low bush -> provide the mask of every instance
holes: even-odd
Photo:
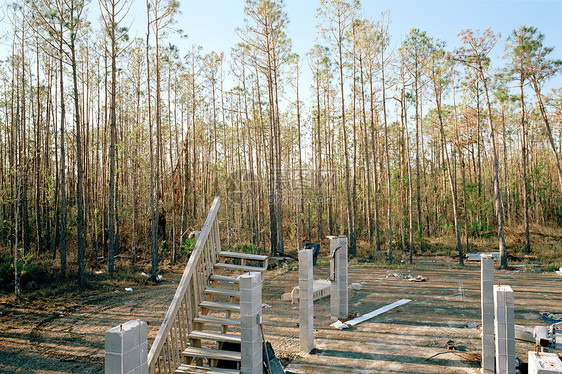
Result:
[[[18,272],[20,279],[20,284],[23,286],[34,279],[36,271],[36,264],[32,263],[33,255],[28,253],[24,255],[22,249],[20,251],[18,266]],[[14,283],[14,257],[6,254],[0,254],[0,286],[5,287],[13,287]]]

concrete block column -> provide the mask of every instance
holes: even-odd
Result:
[[[528,351],[528,374],[562,374],[562,362],[556,353],[545,353],[543,352],[539,354],[533,351]]]
[[[240,276],[240,312],[241,334],[241,374],[260,374],[263,372],[262,353],[263,346],[260,328],[262,303],[262,295],[261,274],[257,271]]]
[[[105,334],[105,374],[148,374],[147,355],[148,355],[147,342],[147,326],[146,322],[138,320],[133,320],[107,330]]]
[[[499,374],[515,374],[515,340],[514,317],[514,297],[513,292],[510,286],[494,286],[494,299],[495,321],[494,325],[495,335],[496,371]]]
[[[330,248],[331,264],[333,264],[330,270],[333,274],[330,274],[331,286],[331,317],[332,321],[348,317],[348,247],[347,238],[330,239]]]
[[[312,249],[307,249],[299,251],[299,306],[300,350],[305,353],[309,353],[314,348],[313,325],[313,253]]]
[[[482,324],[482,373],[487,374],[495,374],[495,360],[494,323],[494,291],[493,287],[494,277],[494,262],[492,257],[483,255],[481,257],[481,302]]]

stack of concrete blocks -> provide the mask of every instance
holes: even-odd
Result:
[[[300,339],[300,350],[304,353],[308,353],[314,348],[313,325],[313,253],[312,249],[307,249],[299,251],[299,303],[300,331],[299,335]]]
[[[494,333],[494,291],[493,287],[494,277],[494,261],[491,256],[483,255],[481,257],[481,301],[482,323],[482,373],[487,374],[494,374],[495,372],[494,354],[495,350]]]
[[[335,272],[331,286],[331,317],[332,321],[348,317],[348,248],[347,237],[330,239],[330,256],[335,261],[334,272]]]
[[[528,351],[528,374],[562,374],[562,363],[560,359],[557,354],[553,353],[541,353],[539,354],[533,351]]]
[[[496,367],[497,374],[515,374],[515,340],[514,317],[514,297],[513,292],[510,286],[494,286],[495,331]]]
[[[263,360],[262,351],[263,347],[260,326],[261,322],[262,294],[261,274],[257,271],[240,276],[240,312],[241,334],[241,374],[261,374],[263,371]]]
[[[147,355],[148,355],[147,336],[147,326],[146,322],[138,320],[133,320],[107,330],[105,334],[105,374],[148,374]]]

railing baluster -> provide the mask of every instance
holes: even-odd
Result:
[[[165,343],[162,349],[162,353],[161,357],[162,361],[162,370],[164,374],[165,374],[169,373],[167,355],[167,346]],[[167,341],[167,338],[166,339]]]
[[[208,278],[212,272],[212,268],[213,264],[211,258],[212,242],[208,241],[207,243],[208,243],[206,258],[207,266],[206,273],[206,277]],[[212,237],[210,234],[210,238],[212,241]]]
[[[213,234],[213,230],[211,227],[211,231],[210,233],[208,242],[209,244],[208,259],[208,263],[211,264],[213,263],[213,255],[215,244],[215,239]]]
[[[176,318],[174,322],[174,327],[172,330],[173,332],[172,337],[173,349],[173,353],[174,367],[178,368],[179,364],[179,360],[180,348],[178,344],[178,318]]]
[[[199,237],[185,269],[173,299],[148,355],[149,374],[173,374],[182,361],[182,352],[187,346],[189,342],[188,335],[193,329],[193,320],[198,314],[198,305],[203,300],[205,288],[212,273],[220,245],[217,216],[220,205],[220,199],[216,197],[213,203]]]
[[[218,220],[214,220],[213,226],[214,230],[212,230],[213,233],[216,241],[214,250],[215,250],[214,254],[213,263],[216,263],[218,254],[221,250],[220,239],[219,231]]]
[[[178,311],[178,315],[177,319],[179,327],[180,351],[181,352],[182,351],[186,348],[185,341],[185,318],[184,301],[182,300],[180,307]]]
[[[176,367],[175,365],[177,361],[176,358],[176,351],[175,332],[175,320],[174,322],[171,329],[170,330],[170,335],[169,333],[170,339],[170,347],[171,359],[172,367]]]
[[[192,323],[193,319],[194,318],[192,313],[193,309],[191,304],[191,300],[190,293],[186,293],[184,297],[184,302],[186,306],[187,316],[187,327],[188,325],[187,333],[189,334],[193,329]],[[188,288],[188,292],[191,287],[191,282]],[[187,338],[186,341],[188,341]]]
[[[200,280],[199,276],[194,276],[192,280],[194,285],[193,289],[194,303],[194,308],[195,313],[197,313],[197,309],[200,302],[199,297],[199,286]],[[200,267],[198,262],[198,266],[196,268],[196,274],[199,273],[199,269]]]
[[[171,361],[172,361],[171,357],[170,346],[170,334],[168,334],[166,341],[166,363],[167,371],[170,373],[172,373]]]

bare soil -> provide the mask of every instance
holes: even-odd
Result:
[[[480,263],[470,263],[461,269],[446,257],[417,258],[415,268],[380,268],[352,266],[349,270],[349,281],[362,284],[361,291],[350,290],[349,311],[361,315],[403,298],[410,298],[412,302],[346,330],[337,330],[330,327],[329,297],[315,302],[315,350],[309,354],[299,354],[298,305],[279,300],[286,289],[298,283],[298,271],[292,270],[296,263],[288,263],[287,267],[267,272],[265,279],[262,301],[272,307],[263,309],[264,333],[289,372],[300,373],[479,373],[480,331],[468,323],[474,322],[480,325]],[[104,334],[107,329],[131,319],[141,319],[149,322],[149,345],[156,334],[181,276],[179,267],[164,273],[164,281],[158,284],[114,282],[101,288],[45,298],[28,292],[26,301],[17,305],[11,295],[0,293],[0,373],[104,373]],[[515,292],[515,323],[527,326],[541,325],[540,312],[562,312],[562,278],[554,273],[496,271],[496,280],[513,288]],[[397,277],[386,277],[391,273],[421,275],[429,278],[427,282],[413,282]],[[527,351],[533,349],[532,344],[517,342],[517,356],[525,360]],[[328,266],[316,266],[314,279],[327,279]],[[452,339],[457,349],[450,352],[444,345]],[[132,292],[124,291],[130,285]]]

